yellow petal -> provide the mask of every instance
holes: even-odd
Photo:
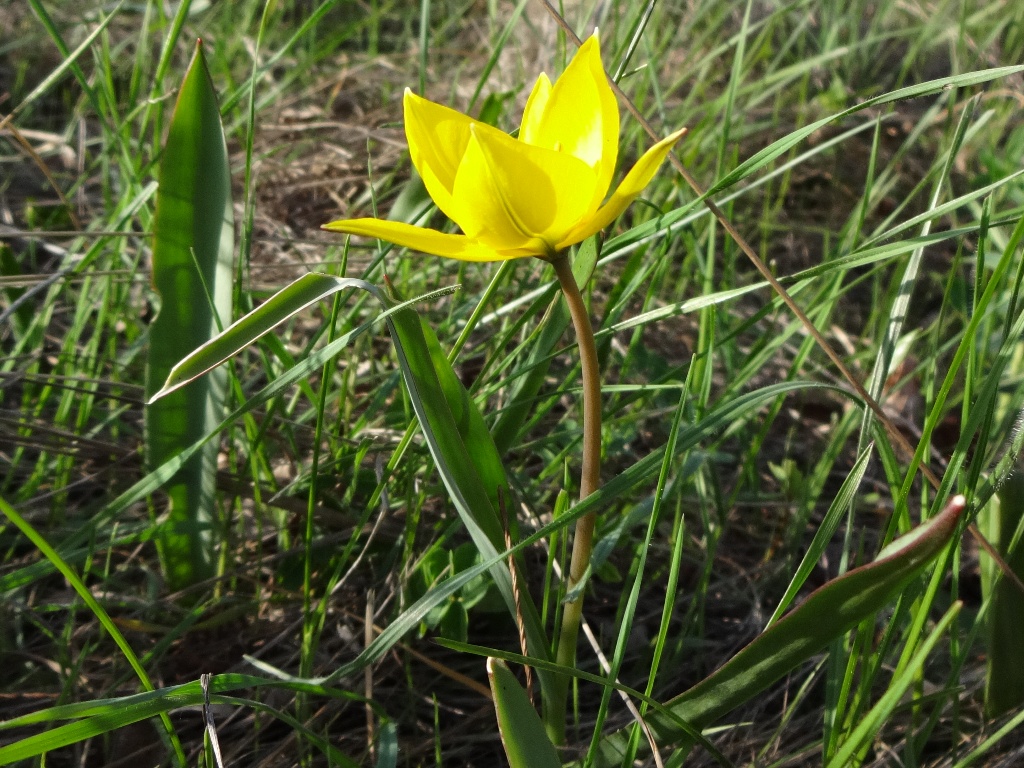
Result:
[[[531,248],[540,256],[550,255],[558,242],[588,214],[596,178],[591,168],[572,156],[522,143],[496,130],[483,130],[473,125],[471,139],[456,181],[454,199],[458,212],[457,221],[466,234],[496,249]]]
[[[594,202],[594,208],[607,193],[616,165],[619,133],[619,113],[617,103],[608,81],[601,61],[598,40],[593,35],[581,47],[566,69],[554,84],[546,98],[542,115],[538,117],[531,112],[529,116],[530,132],[530,144],[567,153],[578,158],[592,167],[597,173],[598,200]]]
[[[420,97],[406,89],[404,99],[405,129],[412,161],[423,180],[429,194],[438,206],[449,218],[453,218],[451,197],[458,168],[470,139],[470,126],[477,122],[463,114]]]
[[[537,144],[536,138],[538,134],[551,90],[551,84],[546,74],[541,73],[533,88],[525,106],[518,140],[531,144]]]
[[[404,223],[370,218],[334,221],[322,226],[325,230],[381,239],[408,248],[435,255],[466,261],[480,262],[502,260],[530,254],[513,252],[501,253],[463,235],[449,234]]]
[[[455,209],[452,217],[467,236],[480,241],[496,249],[517,249],[526,248],[541,252],[546,248],[542,241],[532,235],[525,226],[511,215],[505,203],[503,195],[497,190],[487,157],[481,149],[476,129],[467,148],[457,177],[453,199]]]
[[[594,216],[582,222],[556,246],[561,249],[585,239],[603,229],[616,219],[649,183],[675,143],[686,133],[687,129],[683,128],[662,140],[653,146],[638,160],[603,206],[600,207]]]

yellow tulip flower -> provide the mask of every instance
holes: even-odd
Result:
[[[554,85],[544,74],[539,77],[527,101],[518,138],[406,90],[404,98],[405,128],[412,161],[434,202],[464,233],[450,234],[404,223],[369,218],[333,221],[323,226],[327,230],[381,239],[422,252],[468,261],[491,261],[531,256],[548,259],[599,231],[615,220],[647,185],[684,129],[651,146],[609,196],[618,150],[619,110],[600,58],[598,41],[595,35],[586,41]]]

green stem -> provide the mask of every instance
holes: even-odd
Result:
[[[576,281],[567,255],[563,252],[551,259],[567,304],[577,337],[582,371],[583,397],[583,454],[580,487],[580,500],[584,499],[600,486],[601,430],[601,387],[595,338],[588,311]],[[591,559],[596,513],[589,513],[577,520],[568,577],[568,589],[572,590],[584,576]],[[564,605],[555,662],[568,667],[575,667],[577,638],[582,615],[582,592],[576,599]],[[566,712],[570,677],[558,676],[550,710],[545,717],[548,734],[556,745],[564,743]]]

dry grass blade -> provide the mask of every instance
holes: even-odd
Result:
[[[13,137],[15,142],[30,159],[43,175],[59,199],[74,227],[82,230],[82,223],[78,217],[74,207],[67,198],[45,162],[25,136],[13,123],[7,124],[9,116],[0,121],[5,127],[0,129],[0,133],[7,130]]]

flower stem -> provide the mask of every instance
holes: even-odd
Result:
[[[567,303],[578,341],[583,389],[583,453],[580,486],[580,500],[584,499],[600,486],[601,430],[601,387],[595,338],[589,315],[566,253],[561,252],[551,260]],[[572,590],[584,576],[591,559],[596,515],[591,511],[576,522],[568,580],[568,589]],[[564,605],[555,661],[560,665],[575,667],[577,638],[582,615],[582,593],[576,599]],[[564,743],[566,712],[570,677],[558,676],[552,701],[552,709],[545,717],[548,734],[556,745]]]

